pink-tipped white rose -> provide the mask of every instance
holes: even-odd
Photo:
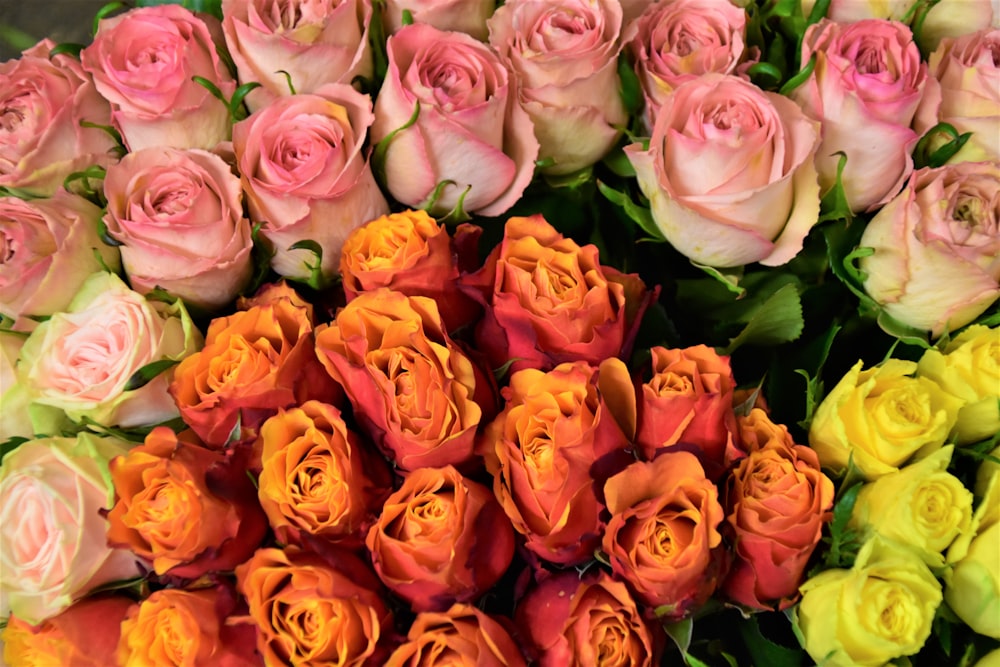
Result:
[[[494,12],[497,0],[385,0],[382,12],[383,25],[387,34],[393,34],[401,28],[404,9],[411,13],[414,22],[431,25],[439,30],[462,32],[480,40],[485,40],[488,34],[487,21]]]

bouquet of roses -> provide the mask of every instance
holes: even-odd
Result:
[[[989,0],[921,0],[887,3],[846,0],[464,0],[141,0],[101,7],[88,45],[29,39],[19,56],[0,64],[0,598],[2,657],[8,665],[506,665],[1000,665],[1000,14]]]

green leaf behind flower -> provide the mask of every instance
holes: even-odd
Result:
[[[161,374],[179,363],[179,360],[167,359],[162,359],[145,365],[135,372],[125,384],[124,391],[132,391],[140,388],[144,386]]]

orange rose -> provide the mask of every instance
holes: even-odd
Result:
[[[418,614],[407,635],[408,641],[398,646],[386,662],[384,667],[430,667],[462,664],[480,667],[524,667],[525,663],[517,644],[503,626],[488,615],[471,605],[455,604],[445,612],[425,612]]]
[[[495,584],[511,563],[514,549],[513,529],[489,489],[464,477],[452,465],[442,468],[426,468],[413,471],[406,476],[401,487],[387,499],[377,523],[371,527],[366,540],[378,576],[394,592],[409,601],[415,611],[441,611],[455,602],[471,602]]]
[[[387,457],[403,470],[464,464],[472,460],[474,453],[474,438],[485,408],[489,419],[493,414],[495,399],[490,379],[449,339],[434,301],[425,297],[412,297],[384,288],[359,295],[341,310],[332,324],[317,328],[316,339],[317,354],[330,375],[344,387],[359,422]]]
[[[739,437],[745,451],[750,452],[771,447],[778,447],[791,448],[795,446],[793,439],[786,426],[782,424],[776,424],[772,421],[765,410],[759,407],[753,407],[747,415],[738,415],[736,418]]]
[[[603,547],[610,561],[613,572],[630,584],[640,600],[656,608],[657,616],[677,620],[708,599],[718,583],[723,553],[718,527],[725,517],[715,485],[707,478],[698,458],[689,452],[668,450],[650,462],[637,461],[605,483],[606,502],[611,514],[603,540]]]
[[[143,444],[112,460],[109,466],[117,500],[108,515],[108,543],[129,549],[152,563],[156,573],[194,579],[208,572],[228,570],[247,558],[263,539],[267,528],[266,519],[257,502],[253,484],[246,474],[245,451],[229,456],[202,447],[190,430],[178,435],[166,427],[158,427],[147,436]]]
[[[436,301],[449,331],[468,323],[478,314],[478,306],[457,288],[460,270],[470,268],[467,264],[478,259],[476,245],[482,229],[465,224],[459,226],[453,240],[446,229],[423,210],[408,211],[382,216],[354,230],[344,243],[339,268],[347,301],[351,300],[360,293],[382,287],[387,287],[411,296],[428,296]]]
[[[494,367],[500,367],[509,360],[516,360],[510,369],[535,368],[547,370],[562,362],[581,360],[596,364],[608,358],[627,355],[632,333],[654,292],[647,292],[639,276],[622,274],[600,264],[596,245],[581,247],[555,230],[540,214],[529,217],[513,217],[506,222],[503,241],[491,254],[482,269],[468,277],[466,291],[486,307],[485,314],[476,331],[477,347],[485,353]]]
[[[380,507],[391,485],[391,475],[383,460],[370,452],[353,432],[349,431],[338,409],[325,403],[310,401],[297,408],[282,410],[261,425],[259,444],[262,448],[262,471],[258,480],[258,497],[279,542],[302,542],[302,537],[311,536],[332,540],[360,540],[362,530],[366,530],[374,509]]]
[[[733,407],[734,380],[728,357],[718,355],[713,349],[702,344],[682,349],[652,348],[652,377],[639,387],[637,442],[645,459],[652,459],[660,449],[683,443],[695,446],[702,464],[711,479],[717,480],[732,461],[741,455],[736,446],[738,436]]]
[[[598,493],[609,476],[625,467],[634,457],[627,449],[629,443],[604,397],[606,393],[632,393],[632,388],[627,369],[620,360],[612,359],[602,364],[600,371],[585,362],[564,363],[547,373],[534,369],[525,369],[512,374],[509,387],[502,390],[508,406],[484,432],[482,439],[487,468],[494,477],[494,492],[515,529],[526,537],[526,547],[539,558],[564,565],[580,563],[591,558],[600,541],[604,523],[600,515],[604,508]]]
[[[232,440],[241,440],[255,436],[260,423],[280,409],[312,399],[334,402],[338,390],[319,364],[313,348],[311,308],[302,307],[289,297],[279,298],[212,321],[208,329],[205,347],[199,352],[184,359],[176,369],[170,391],[185,421],[209,447],[220,448]]]
[[[380,637],[392,631],[392,617],[383,599],[377,579],[363,562],[349,552],[333,547],[325,549],[323,555],[288,547],[284,550],[272,548],[258,550],[250,560],[236,568],[238,587],[248,602],[250,616],[258,626],[257,646],[267,666],[313,665],[317,667],[360,667],[366,664],[378,664]]]
[[[236,599],[232,591],[221,587],[199,590],[163,589],[155,592],[140,603],[133,606],[121,624],[121,638],[117,647],[117,664],[130,666],[247,667],[261,663],[253,648],[255,631],[251,624],[228,622],[227,618],[235,608]]]
[[[57,665],[61,667],[104,667],[115,664],[115,652],[119,639],[121,622],[132,603],[130,599],[120,596],[88,598],[77,602],[58,615],[47,619],[37,626],[32,626],[13,615],[9,617],[6,626],[0,634],[3,662],[10,667],[41,667],[47,665]]]

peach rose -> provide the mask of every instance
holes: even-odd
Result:
[[[366,542],[376,571],[382,580],[392,591],[406,600],[414,611],[442,611],[456,602],[472,602],[492,587],[501,577],[512,561],[514,550],[514,536],[509,522],[489,489],[461,475],[454,467],[449,465],[441,468],[421,468],[406,474],[401,487],[386,500],[381,515],[369,531]]]
[[[28,441],[4,456],[0,472],[0,567],[4,574],[0,582],[0,617],[12,613],[25,622],[34,625],[59,613],[94,589],[104,584],[133,577],[140,573],[136,557],[130,551],[108,547],[105,538],[107,522],[100,512],[111,505],[114,493],[106,473],[109,460],[127,450],[128,443],[83,432],[74,438],[56,437]]]
[[[122,262],[134,290],[144,293],[159,287],[184,300],[186,304],[210,311],[226,306],[249,281],[251,276],[251,227],[243,213],[243,197],[239,179],[219,156],[197,149],[187,150],[158,147],[140,150],[127,155],[107,172],[104,187],[107,204],[104,220],[111,237],[121,243]]]
[[[112,120],[130,151],[159,146],[210,149],[229,138],[231,122],[228,106],[191,78],[198,76],[206,79],[216,86],[228,100],[237,86],[217,53],[217,45],[221,43],[221,31],[217,20],[205,14],[195,14],[177,4],[136,8],[102,20],[92,43],[80,53],[82,68],[92,75],[98,92],[112,104]]]
[[[474,439],[480,422],[493,416],[496,400],[490,380],[452,341],[446,332],[434,301],[425,297],[412,297],[384,288],[359,295],[338,312],[335,322],[317,327],[316,352],[327,371],[343,387],[355,411],[355,417],[385,455],[403,470],[470,463],[473,459]]]
[[[350,552],[331,547],[324,550],[323,555],[287,547],[283,550],[272,548],[258,550],[250,560],[236,568],[238,589],[246,598],[250,616],[258,628],[257,647],[266,665],[330,664],[346,667],[380,664],[381,648],[380,639],[392,632],[392,615],[386,605],[376,577],[364,563]]]
[[[604,488],[607,506],[611,514],[603,540],[603,547],[615,575],[628,583],[640,601],[656,608],[657,617],[676,620],[686,616],[710,597],[721,578],[722,538],[718,528],[724,517],[716,486],[706,477],[697,457],[685,451],[666,451],[650,462],[637,461],[609,479]]]
[[[393,34],[402,28],[403,11],[409,11],[415,23],[428,24],[442,31],[452,31],[465,33],[479,40],[485,40],[488,34],[487,21],[494,12],[497,2],[492,0],[386,0],[382,6],[382,21],[387,34]]]
[[[620,128],[627,124],[628,115],[618,91],[621,85],[617,71],[623,11],[618,0],[559,0],[553,3],[534,0],[509,0],[500,6],[489,20],[489,41],[517,81],[518,101],[530,116],[539,145],[539,158],[553,162],[540,170],[546,174],[565,175],[590,166],[606,155],[620,137]]]
[[[422,612],[417,615],[407,635],[407,641],[398,646],[385,663],[385,667],[425,667],[444,666],[457,659],[457,664],[477,665],[475,667],[524,667],[525,663],[518,645],[501,623],[473,606],[457,603],[444,612]]]
[[[223,0],[221,9],[223,16],[222,28],[241,83],[258,82],[262,87],[252,91],[245,100],[251,111],[256,111],[291,93],[289,82],[296,93],[312,93],[325,84],[338,83],[350,84],[358,77],[371,78],[373,74],[372,48],[369,39],[369,27],[373,13],[371,0]]]
[[[650,201],[653,218],[661,233],[679,252],[695,262],[715,267],[733,267],[758,262],[770,267],[788,263],[801,249],[806,236],[819,217],[819,192],[814,157],[819,138],[816,124],[785,96],[763,91],[749,82],[731,75],[708,73],[679,86],[665,101],[656,118],[648,150],[636,143],[626,147],[626,154],[636,170],[640,189]]]
[[[497,216],[509,209],[521,196],[533,176],[538,147],[528,115],[516,102],[513,83],[494,51],[466,34],[441,31],[431,26],[414,24],[400,30],[387,40],[388,70],[375,105],[375,121],[370,132],[373,143],[388,141],[384,159],[385,184],[391,195],[404,206],[426,208],[433,215],[444,214],[456,208],[483,216]]]
[[[272,267],[281,275],[302,279],[309,278],[316,261],[315,253],[305,249],[290,249],[295,243],[308,240],[317,243],[322,250],[321,273],[325,279],[336,274],[343,242],[354,228],[389,212],[388,205],[373,177],[363,148],[368,129],[373,120],[370,98],[357,92],[347,84],[325,84],[312,93],[283,97],[233,127],[233,145],[252,220],[263,224],[261,232],[273,247]]]
[[[166,427],[158,427],[147,436],[144,443],[111,461],[110,470],[115,492],[115,502],[108,515],[107,539],[109,544],[128,549],[151,563],[156,574],[195,579],[206,573],[229,570],[249,557],[263,539],[267,528],[266,518],[257,503],[253,482],[247,477],[245,456],[229,456],[204,448],[190,430],[178,435]]]
[[[48,57],[55,44],[47,38],[23,52],[20,58],[0,62],[0,187],[13,188],[38,196],[50,196],[60,189],[66,176],[95,164],[106,167],[111,161],[115,142],[110,135],[99,127],[84,127],[81,122],[111,126],[111,106],[98,93],[91,78],[74,58],[67,54]]]
[[[327,540],[360,542],[392,484],[388,468],[347,426],[337,407],[317,401],[307,401],[299,407],[283,409],[262,424],[258,442],[261,452],[262,471],[258,480],[258,497],[278,540],[283,543],[301,543],[313,536]]]
[[[13,197],[0,197],[0,312],[16,321],[15,327],[27,329],[33,327],[33,321],[23,319],[30,316],[47,316],[67,309],[80,284],[91,274],[101,270],[103,264],[116,271],[122,265],[118,250],[101,242],[97,229],[101,209],[82,197],[60,190],[50,199],[23,200]]]

